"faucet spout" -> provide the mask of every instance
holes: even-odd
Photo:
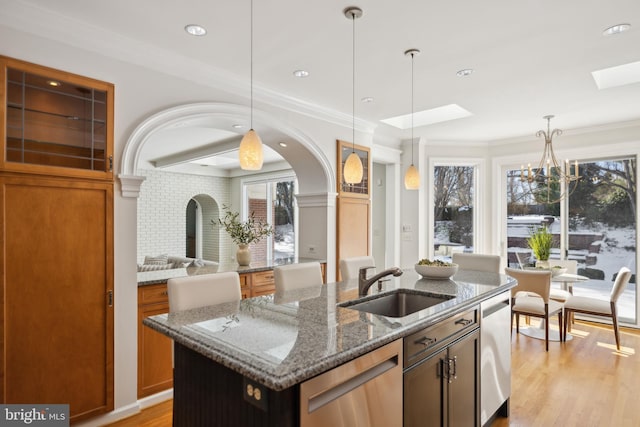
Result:
[[[385,270],[377,274],[372,277],[367,279],[366,275],[367,269],[371,268],[373,267],[364,267],[359,269],[359,296],[363,296],[367,295],[369,288],[376,282],[386,276],[391,275],[396,277],[402,275],[403,273],[401,269],[397,267],[393,267]]]

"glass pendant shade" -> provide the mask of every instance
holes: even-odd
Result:
[[[419,189],[420,181],[420,176],[418,170],[412,163],[407,170],[404,178],[405,188],[408,190],[415,190]]]
[[[263,151],[261,138],[259,136],[252,128],[245,135],[241,141],[239,149],[239,155],[240,165],[243,170],[261,170],[263,163]]]
[[[361,182],[363,178],[363,166],[360,157],[353,151],[347,158],[344,166],[343,175],[345,182],[349,184],[356,184]]]

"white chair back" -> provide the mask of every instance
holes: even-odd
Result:
[[[308,287],[322,284],[323,282],[321,266],[319,262],[304,262],[306,263],[292,264],[274,267],[274,279],[276,292],[280,292]]]
[[[577,274],[577,261],[575,260],[557,260],[553,259],[548,261],[550,267],[552,267],[559,266],[567,269],[566,273],[571,274]]]
[[[182,277],[169,279],[167,282],[169,305],[170,312],[174,312],[212,305],[229,302],[233,302],[241,300],[241,293],[239,276],[237,272],[225,272]]]
[[[615,303],[623,292],[629,282],[631,276],[631,272],[629,268],[625,267],[621,267],[616,277],[611,293],[610,298],[611,302]]]
[[[518,284],[511,289],[513,298],[520,292],[533,293],[541,297],[545,304],[549,302],[551,279],[551,272],[547,270],[540,271],[534,270],[524,270],[508,268],[505,268],[505,273],[517,280]]]
[[[500,263],[501,261],[500,256],[496,255],[461,253],[455,252],[452,256],[452,262],[458,265],[460,270],[473,270],[487,272],[500,273]]]
[[[359,273],[360,268],[365,267],[375,267],[375,261],[373,257],[369,256],[361,256],[359,257],[353,257],[340,260],[339,265],[340,272],[342,280],[347,280],[357,278]],[[368,273],[370,274],[374,274],[376,270],[369,270]]]

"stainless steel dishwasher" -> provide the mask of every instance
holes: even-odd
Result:
[[[510,324],[511,320],[510,311],[510,291],[506,291],[481,303],[481,325],[480,329],[481,367],[481,424],[485,425],[495,414],[506,417],[509,413],[509,401],[511,389],[511,335]]]
[[[402,358],[403,352],[402,339],[395,341],[302,383],[300,387],[300,427],[402,427]]]

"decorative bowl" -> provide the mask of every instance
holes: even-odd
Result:
[[[436,266],[415,264],[415,269],[418,274],[425,278],[434,279],[448,279],[455,274],[458,270],[458,264],[452,264],[448,266]]]

